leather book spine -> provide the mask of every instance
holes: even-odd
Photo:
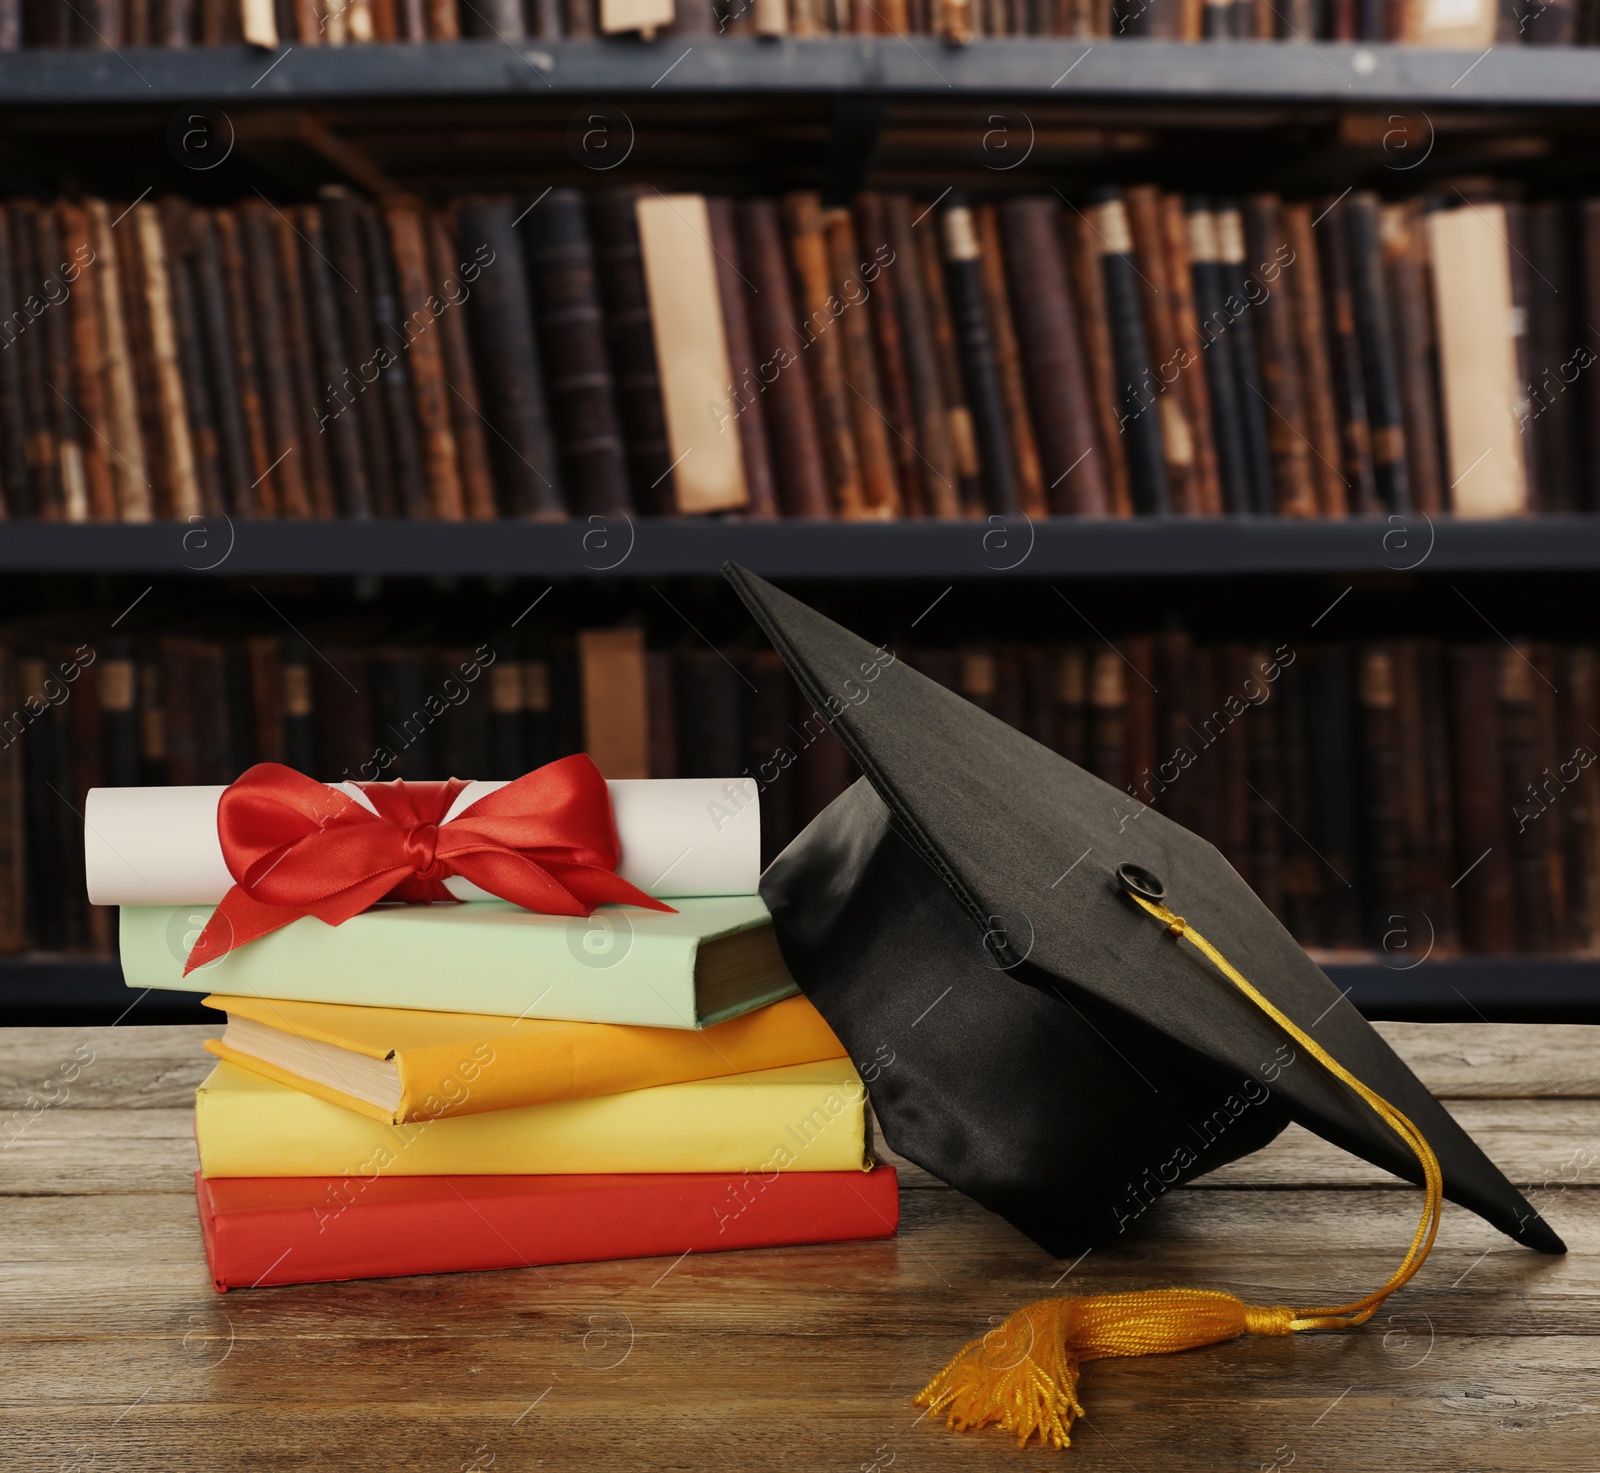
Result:
[[[1091,222],[1095,229],[1116,380],[1118,425],[1125,438],[1131,496],[1137,512],[1144,515],[1163,514],[1170,510],[1159,411],[1153,408],[1150,361],[1140,303],[1131,231],[1124,202],[1114,194],[1093,204]]]
[[[856,521],[868,515],[860,459],[846,384],[843,331],[828,303],[833,293],[819,197],[815,193],[803,192],[785,196],[782,205],[799,307],[803,313],[802,346],[810,370],[832,504],[838,516]]]
[[[250,714],[254,728],[254,760],[260,762],[284,762],[283,672],[278,639],[274,636],[252,636],[244,640],[244,654],[248,672]]]
[[[1359,39],[1359,21],[1358,0],[1328,0],[1327,13],[1327,36],[1330,40],[1347,42]]]
[[[1518,23],[1522,44],[1530,46],[1569,46],[1575,43],[1578,30],[1578,9],[1573,0],[1540,0],[1530,5],[1525,1],[1519,9]]]
[[[149,521],[152,515],[151,486],[147,476],[145,446],[139,410],[136,376],[122,286],[123,276],[119,247],[110,226],[111,213],[103,200],[93,199],[86,202],[90,233],[97,260],[95,283],[99,298],[104,336],[105,386],[110,439],[114,452],[111,465],[118,518],[125,522]]]
[[[917,426],[898,295],[895,289],[903,272],[895,273],[896,254],[890,240],[883,195],[864,191],[854,202],[856,233],[861,249],[861,274],[869,289],[869,304],[884,411],[891,432],[891,448],[901,490],[904,514],[911,516],[928,515],[923,476],[924,466],[917,449]]]
[[[1581,334],[1593,345],[1594,339],[1577,320],[1572,305],[1579,296],[1569,246],[1569,217],[1564,203],[1544,200],[1524,206],[1526,261],[1517,263],[1531,276],[1528,295],[1527,330],[1532,372],[1524,378],[1545,512],[1574,513],[1582,506],[1577,446],[1576,403],[1561,370],[1574,361]]]
[[[250,288],[265,411],[270,469],[252,492],[260,509],[289,519],[305,519],[313,515],[305,477],[306,467],[278,280],[277,246],[268,205],[247,201],[239,206],[237,216],[244,247],[245,279]]]
[[[199,44],[203,46],[217,46],[225,44],[228,40],[229,19],[230,11],[236,11],[236,7],[230,6],[223,0],[200,0],[198,23]],[[114,8],[116,0],[110,0],[108,5],[103,0],[102,8]]]
[[[1546,953],[1555,949],[1560,916],[1559,873],[1552,874],[1547,836],[1560,822],[1559,812],[1550,812],[1554,800],[1545,780],[1546,748],[1535,687],[1539,677],[1533,665],[1534,650],[1524,643],[1499,651],[1499,707],[1503,785],[1507,806],[1517,950]]]
[[[884,198],[885,227],[893,255],[886,288],[894,293],[904,345],[904,358],[914,426],[909,433],[915,453],[921,515],[955,519],[961,515],[960,478],[940,376],[934,327],[923,284],[918,245],[912,227],[912,201],[905,195],[891,195]]]
[[[844,381],[859,460],[864,518],[891,519],[901,516],[903,504],[876,357],[876,349],[869,303],[870,284],[861,279],[863,255],[859,248],[850,211],[840,208],[823,211],[821,225],[828,262],[830,295],[844,306],[834,324],[839,332],[845,375]]]
[[[40,324],[44,328],[50,392],[47,402],[61,486],[60,520],[77,523],[88,520],[90,513],[88,481],[84,455],[84,427],[70,396],[73,385],[73,339],[68,298],[64,295],[57,306],[45,311]],[[49,206],[39,206],[35,213],[38,259],[43,270],[39,279],[48,300],[52,282],[63,294],[70,292],[70,285],[64,281],[61,266],[64,258],[58,222]]]
[[[992,327],[998,373],[1015,460],[1022,510],[1030,516],[1048,516],[1049,510],[1037,439],[1032,421],[1016,328],[1008,295],[1004,257],[995,205],[985,204],[973,210],[979,242],[979,264],[989,322]]]
[[[156,205],[135,205],[132,217],[139,236],[139,255],[144,266],[144,297],[162,419],[162,448],[171,500],[167,513],[180,522],[205,515],[195,458],[195,447],[189,431],[189,417],[178,347],[178,330],[173,320],[173,305],[160,212]]]
[[[281,678],[282,762],[298,771],[308,774],[316,772],[314,706],[314,693],[307,647],[300,641],[285,638],[279,645],[279,665]]]
[[[375,691],[369,650],[334,647],[319,652],[324,657],[310,661],[312,736],[314,756],[312,772],[321,780],[329,782],[365,778],[376,766],[374,759],[378,746],[374,738],[372,707]]]
[[[739,663],[749,687],[743,687],[745,759],[739,773],[756,784],[761,798],[761,863],[765,868],[799,832],[794,779],[784,775],[784,760],[791,762],[795,738],[790,723],[794,701],[794,686],[780,655],[767,649],[746,654]]]
[[[534,766],[526,750],[522,677],[523,667],[514,650],[500,649],[495,665],[488,672],[487,698],[489,713],[487,729],[490,769],[498,773],[523,773]]]
[[[1249,708],[1241,719],[1247,746],[1248,784],[1248,846],[1251,881],[1264,904],[1281,921],[1286,921],[1284,812],[1288,806],[1283,779],[1283,704],[1276,684],[1262,681],[1259,673],[1270,661],[1270,656],[1259,648],[1250,650],[1246,657],[1247,680],[1253,678],[1267,690],[1264,698]]]
[[[327,244],[330,291],[345,359],[324,390],[341,407],[340,414],[353,416],[358,426],[372,515],[391,518],[399,513],[393,448],[387,426],[383,393],[377,382],[384,372],[376,341],[371,288],[363,244],[363,233],[355,202],[346,190],[325,191],[320,205],[322,234]]]
[[[987,498],[989,511],[1009,515],[1024,510],[1016,452],[1010,433],[993,332],[983,286],[979,241],[972,210],[964,203],[942,206],[938,216],[946,285]]]
[[[380,206],[394,259],[398,306],[402,316],[402,350],[409,361],[415,414],[423,450],[425,479],[428,490],[428,515],[439,520],[462,520],[466,512],[448,396],[438,321],[428,304],[430,299],[439,300],[433,289],[423,217],[425,208],[418,200],[392,197]]]
[[[205,368],[193,270],[193,247],[190,229],[191,208],[183,201],[169,198],[159,206],[167,255],[172,316],[202,510],[207,517],[223,511],[223,475],[218,432],[212,399],[214,385]]]
[[[21,49],[23,42],[23,7],[22,0],[4,0],[0,5],[0,51],[9,52]]]
[[[674,651],[674,703],[677,720],[677,747],[681,777],[709,777],[741,772],[744,766],[740,692],[745,689],[736,671],[717,650],[699,647]]]
[[[1229,514],[1247,514],[1251,508],[1251,469],[1239,399],[1239,377],[1233,365],[1234,339],[1228,335],[1234,317],[1228,307],[1215,213],[1199,200],[1187,201],[1185,218],[1192,289],[1198,320],[1198,330],[1211,407],[1213,437],[1216,448],[1221,509]]]
[[[1289,248],[1279,222],[1279,201],[1275,195],[1257,195],[1247,200],[1243,212],[1248,250],[1257,264],[1248,279],[1259,291],[1259,348],[1267,413],[1265,419],[1275,494],[1275,511],[1293,519],[1318,515],[1316,489],[1312,478],[1303,391],[1299,367],[1292,305],[1284,282],[1281,263]]]
[[[14,259],[9,218],[0,208],[0,404],[0,485],[3,489],[7,517],[31,518],[38,515],[36,489],[30,474],[28,421],[23,387],[25,356],[17,330],[18,324],[28,322],[27,314],[20,309],[14,283]]]
[[[652,778],[672,778],[678,776],[678,762],[676,745],[676,721],[673,682],[673,658],[670,651],[655,650],[646,652],[646,674],[649,715],[649,730],[650,774]],[[765,839],[765,820],[762,833]]]
[[[1127,740],[1127,684],[1126,669],[1117,653],[1109,649],[1095,652],[1088,663],[1086,697],[1086,756],[1088,769],[1120,793],[1125,791],[1129,780]]]
[[[373,499],[367,473],[359,415],[347,394],[338,387],[352,360],[335,303],[335,292],[350,289],[335,282],[321,211],[312,204],[295,209],[291,218],[304,248],[301,253],[313,357],[319,388],[313,394],[314,420],[310,430],[324,442],[328,455],[338,515],[354,519],[369,519],[373,511]]]
[[[1098,448],[1106,456],[1103,471],[1113,516],[1124,517],[1134,514],[1125,443],[1119,419],[1120,398],[1113,352],[1104,281],[1099,258],[1099,241],[1090,217],[1073,207],[1071,219],[1063,219],[1063,238],[1078,308],[1098,433]]]
[[[1349,647],[1338,643],[1312,647],[1304,656],[1308,664],[1305,675],[1308,764],[1316,779],[1311,788],[1309,840],[1322,856],[1332,880],[1323,887],[1318,905],[1317,931],[1322,944],[1333,948],[1353,948],[1363,943],[1359,896],[1363,883],[1358,842],[1360,749],[1354,661]]]
[[[1334,397],[1331,368],[1332,351],[1324,320],[1319,250],[1309,204],[1284,205],[1279,213],[1283,232],[1294,257],[1280,277],[1288,294],[1304,395],[1305,424],[1318,512],[1322,517],[1344,517],[1347,513],[1347,486],[1340,469],[1341,456],[1338,414]]]
[[[511,44],[525,40],[527,34],[520,0],[486,0],[483,4],[469,7],[466,13],[468,35],[488,37]]]
[[[255,479],[236,368],[236,357],[231,333],[228,297],[215,223],[210,211],[196,210],[190,214],[189,225],[196,304],[206,372],[212,382],[221,475],[222,509],[236,517],[247,514],[251,483]]]
[[[291,396],[299,427],[299,447],[305,461],[302,471],[308,495],[310,515],[319,519],[331,519],[336,513],[326,437],[318,432],[318,400],[316,368],[301,259],[301,242],[288,217],[276,209],[269,215],[269,228],[273,239],[278,288],[278,308],[284,320],[284,342],[290,374]]]
[[[643,191],[639,186],[597,190],[588,200],[588,214],[604,316],[606,343],[615,384],[617,409],[624,434],[633,504],[656,515],[674,510],[672,463],[635,202]]]
[[[97,260],[91,240],[88,214],[80,207],[64,204],[57,208],[63,261],[78,268],[69,297],[73,374],[70,384],[72,401],[87,430],[83,450],[89,517],[94,520],[116,521],[118,508],[111,463],[111,424],[106,400],[104,336],[97,281],[108,265]]]
[[[156,44],[169,48],[186,48],[190,45],[193,22],[193,0],[152,0],[157,22]]]
[[[1062,514],[1105,515],[1110,509],[1087,365],[1084,356],[1078,314],[1063,254],[1059,203],[1051,196],[1027,196],[1006,200],[998,209],[1015,326],[1034,410],[1043,479],[1051,511]]]
[[[1442,648],[1437,640],[1411,638],[1401,641],[1396,651],[1397,696],[1400,721],[1407,863],[1407,895],[1428,915],[1437,956],[1446,956],[1460,950],[1454,889],[1455,826],[1446,765],[1438,757],[1449,750],[1445,703]]]
[[[490,256],[473,282],[466,306],[485,413],[492,432],[488,446],[497,458],[499,484],[505,488],[507,509],[511,515],[539,520],[559,520],[565,516],[555,441],[546,411],[543,377],[534,336],[532,307],[515,229],[512,202],[506,197],[464,199],[457,207],[458,236],[464,257]]]
[[[433,281],[441,283],[445,299],[444,310],[436,319],[440,328],[446,401],[453,425],[466,517],[477,520],[494,519],[498,514],[481,406],[481,401],[462,309],[473,288],[461,277],[468,263],[460,261],[452,239],[439,213],[430,211],[423,217]]]
[[[144,445],[153,517],[169,516],[173,501],[171,474],[166,458],[160,391],[149,305],[145,288],[145,268],[136,219],[132,229],[120,231],[116,257],[142,438]],[[127,207],[116,207],[119,214]]]
[[[570,39],[592,39],[596,34],[596,26],[594,13],[594,0],[564,0],[564,13],[565,35]]]
[[[750,302],[760,393],[772,443],[778,495],[784,515],[824,519],[831,515],[827,480],[802,344],[796,326],[798,316],[791,293],[777,206],[768,199],[742,200],[736,208],[743,264],[753,286]]]
[[[1508,246],[1518,390],[1515,409],[1523,451],[1528,511],[1548,512],[1551,508],[1547,479],[1546,454],[1541,435],[1537,432],[1532,387],[1540,366],[1536,361],[1532,327],[1538,306],[1535,279],[1530,268],[1531,242],[1527,207],[1519,201],[1506,201],[1502,206],[1505,238]]]
[[[1585,482],[1582,488],[1586,507],[1590,511],[1600,510],[1600,373],[1585,370],[1583,394],[1577,414],[1582,431],[1581,456],[1585,471]],[[1586,199],[1578,205],[1581,279],[1581,309],[1586,315],[1583,321],[1600,323],[1600,199]],[[1596,368],[1595,355],[1600,354],[1600,345],[1589,344],[1589,369]]]
[[[1359,655],[1359,683],[1367,844],[1366,868],[1374,902],[1388,912],[1405,904],[1410,899],[1406,889],[1407,852],[1404,813],[1406,798],[1402,757],[1402,734],[1395,650],[1391,644],[1365,646]],[[1381,919],[1385,932],[1396,923],[1385,917]]]
[[[379,379],[389,433],[393,438],[393,457],[398,515],[411,519],[426,518],[430,513],[421,442],[415,408],[407,333],[401,327],[402,312],[388,235],[377,210],[363,201],[351,202],[360,227],[371,294],[372,325],[375,336],[375,354],[381,355]]]
[[[427,0],[426,13],[427,39],[438,41],[455,41],[460,37],[459,22],[455,0]]]
[[[1261,299],[1261,284],[1250,275],[1242,218],[1239,209],[1226,204],[1215,213],[1224,307],[1230,316],[1229,337],[1238,408],[1246,456],[1251,514],[1270,515],[1275,507],[1270,448],[1267,426],[1267,401],[1261,386],[1261,369],[1256,326],[1256,303]]]
[[[533,34],[541,39],[561,39],[565,31],[563,11],[561,0],[532,0]]]
[[[607,360],[594,257],[581,194],[575,190],[556,187],[528,212],[522,226],[552,413],[564,461],[564,480],[573,499],[572,510],[580,515],[606,515],[630,509],[628,477],[611,371]]]
[[[1563,867],[1567,882],[1570,941],[1575,948],[1591,952],[1600,938],[1600,807],[1593,784],[1583,781],[1583,757],[1594,752],[1594,732],[1600,729],[1600,652],[1591,645],[1558,647],[1554,652],[1556,664],[1552,678],[1557,686],[1557,752],[1561,759],[1554,770],[1563,806]]]
[[[917,246],[924,295],[933,332],[941,393],[959,480],[961,516],[981,516],[984,511],[980,456],[973,415],[970,409],[948,296],[938,235],[939,228],[930,205],[913,223],[912,234]]]
[[[1412,509],[1402,394],[1393,323],[1384,279],[1379,201],[1373,194],[1358,192],[1348,197],[1344,204],[1348,229],[1352,299],[1367,396],[1375,481],[1380,503],[1394,513]]]
[[[1170,510],[1183,515],[1201,511],[1197,456],[1193,429],[1180,385],[1184,370],[1174,315],[1174,295],[1168,277],[1158,189],[1149,185],[1129,187],[1122,194],[1133,246],[1133,257],[1150,368],[1147,386],[1151,399],[1146,412],[1155,415],[1159,424]]]
[[[772,519],[779,514],[776,482],[765,421],[750,316],[750,280],[743,268],[733,199],[715,195],[706,200],[726,342],[731,369],[730,398],[735,415],[749,500],[745,515],[757,519]]]
[[[22,355],[22,404],[26,428],[25,450],[35,513],[41,520],[60,521],[63,501],[53,424],[53,408],[45,403],[50,372],[47,337],[37,320],[35,308],[43,304],[44,278],[38,268],[35,206],[19,201],[6,210],[18,309],[30,321],[16,339],[15,350]]]
[[[1178,375],[1177,388],[1182,397],[1194,446],[1193,514],[1221,515],[1223,505],[1204,348],[1196,311],[1189,251],[1188,226],[1182,196],[1166,193],[1159,199],[1158,220],[1166,277],[1172,300],[1171,309]]]
[[[1284,924],[1301,944],[1309,948],[1325,945],[1320,924],[1322,903],[1329,886],[1340,883],[1306,837],[1314,831],[1312,789],[1322,778],[1312,768],[1307,719],[1306,662],[1297,655],[1293,664],[1279,665],[1271,699],[1276,706],[1283,800],[1280,841],[1284,852],[1281,883]],[[1261,655],[1268,664],[1256,668],[1270,670],[1278,652]]]
[[[582,631],[577,635],[583,697],[584,747],[607,780],[648,778],[650,774],[650,746],[648,688],[643,632],[634,626],[612,629]]]
[[[29,943],[27,923],[27,798],[24,783],[24,756],[22,744],[13,739],[0,746],[0,953],[14,954],[27,950]],[[0,709],[8,714],[19,709],[30,692],[19,688],[16,658],[8,643],[0,642]]]
[[[1341,201],[1317,201],[1318,220],[1328,225],[1319,242],[1336,409],[1340,420],[1341,466],[1346,479],[1348,512],[1353,515],[1369,515],[1382,510],[1377,491],[1359,339],[1356,332],[1348,234]]]
[[[1408,479],[1414,508],[1431,515],[1446,510],[1447,500],[1442,464],[1439,408],[1435,394],[1436,346],[1431,308],[1432,294],[1426,248],[1422,237],[1419,207],[1415,203],[1383,206],[1380,215],[1384,270],[1389,292],[1405,428]]]
[[[237,494],[236,514],[249,518],[275,516],[279,509],[278,488],[272,476],[273,458],[262,375],[251,308],[249,272],[239,219],[232,210],[221,209],[210,212],[224,284],[234,375],[247,454],[246,481]]]

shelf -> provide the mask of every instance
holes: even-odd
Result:
[[[1392,970],[1376,961],[1324,962],[1324,971],[1366,1017],[1376,1020],[1443,1022],[1539,1022],[1600,1023],[1600,961],[1592,959],[1477,957],[1421,964],[1408,970]],[[153,990],[142,996],[125,987],[117,962],[41,957],[0,957],[0,1026],[56,1024],[220,1023],[220,1015],[199,1006],[199,994]]]
[[[1464,957],[1445,962],[1426,962],[1400,971],[1374,961],[1323,963],[1323,970],[1366,1018],[1377,1020],[1440,1022],[1535,1022],[1600,1023],[1600,961],[1588,958],[1510,957]]]
[[[1600,96],[1600,48],[1495,47],[1482,55],[1381,44],[1185,43],[1138,40],[993,39],[957,49],[932,38],[831,38],[803,41],[665,36],[656,40],[387,44],[336,48],[292,46],[275,53],[239,46],[186,50],[33,50],[0,54],[0,98],[5,106],[166,104],[177,101],[262,104],[385,98],[741,94],[1031,97],[1056,101],[1152,97],[1233,102],[1279,101],[1357,106],[1402,101],[1417,106],[1591,107]]]
[[[1319,573],[1574,572],[1600,570],[1600,517],[1548,517],[1511,522],[1459,522],[1418,516],[1310,523],[1272,519],[1007,520],[857,524],[788,521],[763,523],[654,519],[574,520],[565,523],[295,522],[213,522],[207,526],[16,523],[0,525],[0,574],[75,572],[220,576],[279,575],[461,575],[575,578],[714,576],[729,558],[767,576],[794,579],[1141,577]]]

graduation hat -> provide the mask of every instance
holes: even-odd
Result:
[[[1548,1253],[1565,1251],[1560,1239],[1330,981],[1214,847],[731,562],[723,572],[865,775],[774,860],[760,882],[788,968],[861,1067],[886,1143],[1063,1257],[1120,1237],[1174,1186],[1266,1145],[1290,1120],[1426,1190],[1426,1206],[1410,1251],[1388,1284],[1365,1299],[1328,1309],[1254,1308],[1226,1295],[1182,1290],[1047,1301],[1020,1311],[998,1332],[966,1348],[920,1397],[962,1427],[999,1423],[1065,1447],[1081,1360],[1186,1348],[1248,1332],[1277,1334],[1360,1325],[1416,1270],[1432,1243],[1441,1195],[1473,1211],[1520,1243]]]

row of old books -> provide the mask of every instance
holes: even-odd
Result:
[[[1600,668],[1590,645],[1458,645],[1423,639],[1260,647],[1247,641],[1211,643],[1172,633],[1126,636],[1111,646],[1002,642],[947,649],[900,645],[900,658],[1101,777],[1125,796],[1107,822],[1125,827],[1151,806],[1211,840],[1306,946],[1340,951],[1380,947],[1403,909],[1436,955],[1600,950],[1600,832],[1591,767],[1600,739]],[[74,649],[17,636],[2,665],[5,718],[0,758],[0,940],[6,949],[110,951],[104,912],[80,904],[83,859],[74,826],[89,787],[225,783],[256,761],[283,761],[326,781],[440,777],[458,772],[516,773],[585,749],[611,778],[739,776],[760,788],[765,863],[855,776],[846,754],[770,652],[697,646],[652,650],[636,627],[463,647],[341,644],[332,632],[311,652],[301,640],[148,638],[133,646]]]
[[[862,519],[1225,513],[1306,517],[1425,512],[1487,517],[1600,507],[1600,379],[1585,325],[1600,308],[1600,201],[1521,204],[1462,196],[1386,202],[1361,191],[1314,201],[1188,198],[1141,185],[1069,202],[1056,193],[983,203],[868,193],[837,209],[810,193],[740,200],[629,187],[462,199],[441,210],[404,196],[371,203],[346,192],[281,210],[260,198],[213,210],[184,203],[14,202],[0,211],[0,492],[7,516],[69,521],[281,517],[558,518],[667,513]]]
[[[0,7],[0,50],[28,46],[96,48],[232,44],[338,46],[370,42],[444,40],[481,36],[503,40],[582,38],[633,30],[697,36],[939,35],[961,44],[982,36],[1146,37],[1173,40],[1391,41],[1443,47],[1592,44],[1600,38],[1600,8],[1585,0],[1519,4],[1466,0],[1446,6],[1418,0],[1296,0],[1282,7],[1265,0],[491,0],[483,5],[454,0],[101,0],[80,9],[63,0],[6,0]]]
[[[381,903],[333,924],[308,914],[248,938],[233,923],[226,868],[219,888],[202,876],[222,860],[217,791],[180,787],[91,791],[83,813],[88,897],[117,914],[123,971],[129,988],[200,990],[228,1022],[207,1048],[220,1059],[196,1093],[197,1197],[207,1257],[217,1289],[655,1256],[892,1237],[899,1216],[895,1169],[875,1165],[864,1085],[843,1048],[788,975],[757,887],[759,804],[751,793],[732,822],[713,831],[703,797],[719,785],[635,784],[624,801],[576,754],[564,779],[615,810],[606,819],[621,843],[607,903],[585,915],[538,913],[479,892],[465,904]],[[431,799],[374,790],[370,817],[350,797],[323,787],[318,821],[407,822]],[[465,792],[454,810],[426,810],[445,823],[507,794]],[[693,846],[696,862],[663,873],[657,853]],[[300,857],[286,850],[272,868],[289,872]]]

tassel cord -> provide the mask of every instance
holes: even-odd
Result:
[[[1294,1330],[1354,1328],[1368,1321],[1390,1295],[1411,1279],[1427,1257],[1436,1238],[1442,1206],[1442,1173],[1435,1154],[1418,1128],[1402,1112],[1359,1080],[1243,977],[1211,943],[1165,906],[1129,891],[1130,897],[1143,909],[1166,926],[1170,934],[1195,946],[1219,972],[1320,1064],[1362,1099],[1400,1138],[1416,1156],[1423,1169],[1425,1197],[1420,1221],[1405,1257],[1384,1285],[1364,1297],[1339,1306],[1297,1310]]]
[[[1241,1335],[1286,1336],[1304,1331],[1353,1329],[1367,1322],[1389,1296],[1415,1276],[1436,1240],[1442,1203],[1442,1174],[1434,1151],[1411,1120],[1347,1070],[1242,976],[1211,943],[1168,908],[1129,890],[1130,897],[1177,938],[1193,944],[1227,980],[1313,1058],[1371,1108],[1415,1154],[1423,1169],[1425,1200],[1420,1221],[1404,1259],[1380,1288],[1346,1304],[1324,1307],[1254,1306],[1223,1292],[1176,1289],[1037,1301],[1016,1311],[994,1332],[965,1346],[915,1399],[916,1403],[946,1414],[948,1425],[963,1431],[996,1423],[1016,1434],[1021,1447],[1033,1436],[1061,1450],[1069,1445],[1072,1422],[1083,1413],[1077,1391],[1082,1363],[1095,1359],[1169,1353],[1227,1341]]]

